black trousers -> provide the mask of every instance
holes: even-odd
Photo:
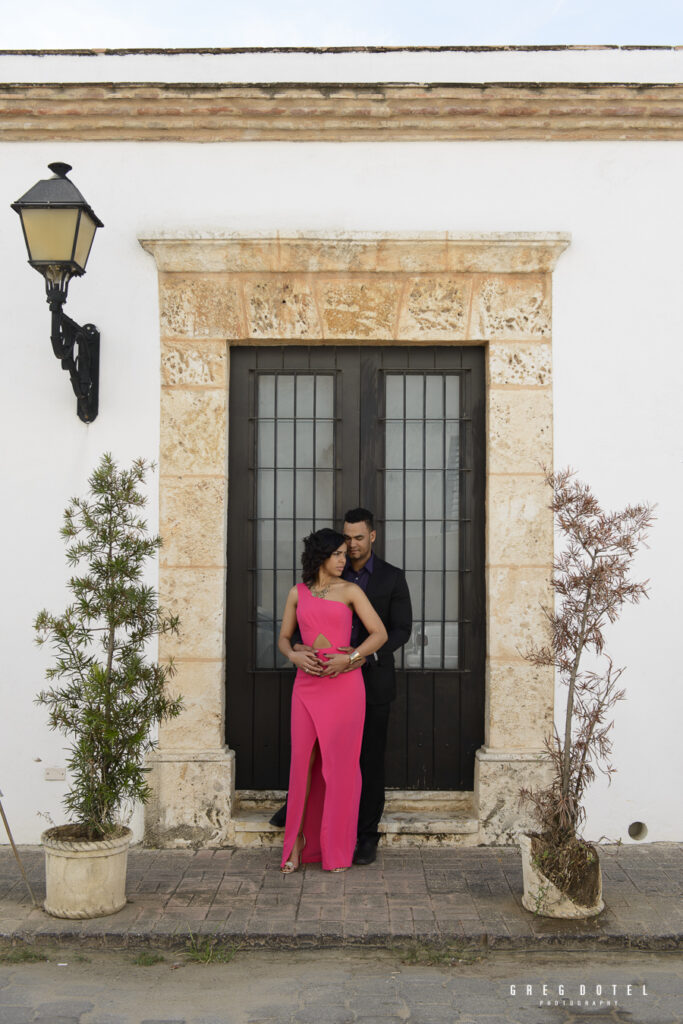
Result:
[[[390,707],[390,702],[380,704],[366,704],[365,720],[360,759],[362,783],[358,828],[358,840],[370,840],[377,843],[379,839],[378,827],[383,812],[385,800],[385,756]]]

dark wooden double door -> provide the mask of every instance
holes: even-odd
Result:
[[[375,511],[378,555],[405,569],[413,606],[413,631],[408,643],[396,655],[398,696],[392,705],[387,756],[387,786],[408,789],[472,789],[474,754],[483,741],[485,631],[484,576],[484,349],[473,347],[284,347],[232,348],[230,374],[227,672],[227,742],[236,752],[238,789],[286,789],[289,765],[289,712],[294,673],[276,649],[281,617],[288,589],[300,579],[301,539],[312,530],[342,523],[346,509],[362,505]]]

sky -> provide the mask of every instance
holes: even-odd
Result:
[[[476,45],[629,44],[666,45],[683,44],[683,0],[416,0],[234,0],[58,0],[31,0],[20,5],[13,0],[0,0],[0,49],[235,47],[271,46]]]

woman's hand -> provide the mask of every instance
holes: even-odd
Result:
[[[361,656],[352,660],[346,668],[341,671],[347,672],[363,666],[366,662],[366,658]],[[354,648],[350,646],[348,647],[340,647],[339,651],[350,654],[353,652]]]
[[[340,652],[329,657],[326,662],[324,671],[322,673],[323,676],[335,677],[346,670],[349,666],[350,662],[350,657],[348,653]]]
[[[295,666],[312,675],[321,675],[324,664],[322,660],[315,654],[312,648],[298,650],[295,648],[289,655],[290,662]]]

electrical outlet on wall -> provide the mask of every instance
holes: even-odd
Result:
[[[44,770],[44,779],[47,781],[64,781],[66,776],[66,771],[64,767],[58,766],[46,766]]]

